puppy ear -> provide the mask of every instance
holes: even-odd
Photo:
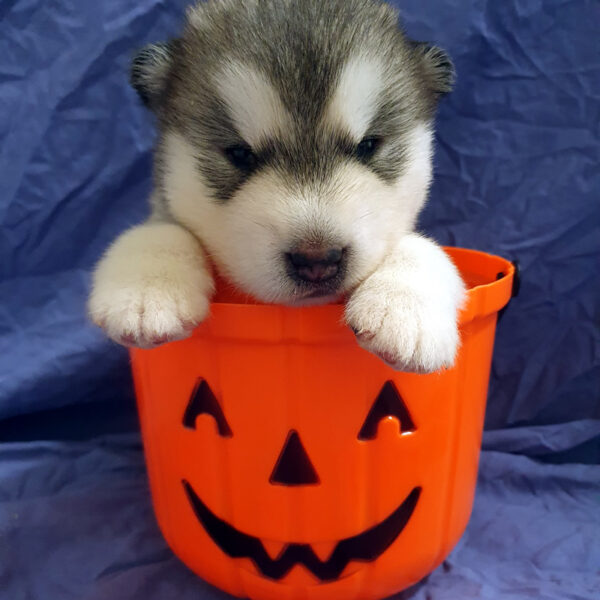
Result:
[[[175,47],[177,42],[174,40],[169,42],[147,45],[137,53],[132,62],[130,74],[130,82],[146,106],[153,110],[157,108],[167,83],[173,60]]]
[[[454,66],[448,54],[442,48],[422,42],[413,42],[412,44],[426,81],[432,91],[438,95],[442,95],[446,94],[452,90],[456,76]]]

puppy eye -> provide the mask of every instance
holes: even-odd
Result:
[[[366,161],[373,157],[380,145],[381,139],[376,137],[369,137],[363,139],[357,146],[355,151],[358,159],[362,161]]]
[[[362,441],[372,440],[376,438],[379,424],[383,419],[390,417],[395,417],[398,421],[400,425],[401,433],[410,433],[415,431],[416,427],[407,407],[392,381],[387,381],[378,395],[358,435],[358,439]]]
[[[194,389],[184,415],[183,422],[184,427],[195,430],[197,417],[203,414],[211,415],[215,419],[220,437],[232,437],[232,432],[228,424],[224,414],[214,394],[206,381],[202,379],[199,380]]]
[[[226,156],[233,166],[242,171],[247,172],[253,171],[257,165],[257,158],[250,147],[246,145],[235,145],[227,148],[225,151]]]

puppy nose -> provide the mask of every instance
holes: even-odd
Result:
[[[297,277],[304,281],[314,283],[325,282],[335,277],[339,272],[341,263],[344,253],[344,249],[339,247],[333,247],[329,248],[302,248],[288,254],[289,261]]]

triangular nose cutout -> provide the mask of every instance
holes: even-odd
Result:
[[[289,434],[270,478],[270,483],[276,485],[294,486],[319,484],[320,480],[300,439],[299,435],[296,431],[292,430]]]

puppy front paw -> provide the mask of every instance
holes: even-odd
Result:
[[[99,282],[93,292],[89,305],[90,316],[95,323],[104,329],[109,337],[122,345],[149,348],[188,337],[196,326],[207,316],[209,308],[209,298],[192,284],[181,286],[174,286],[171,280],[149,278],[145,281],[113,282]]]
[[[209,311],[209,301],[212,290],[212,281],[205,267],[198,243],[187,233],[173,225],[143,226],[127,233],[116,242],[99,264],[94,275],[94,282],[88,305],[89,314],[93,322],[104,329],[109,337],[122,345],[149,348],[188,337],[196,326],[206,317]]]
[[[346,322],[354,330],[358,342],[363,348],[376,355],[396,370],[420,373],[429,373],[453,366],[459,344],[456,306],[447,302],[436,302],[436,298],[404,285],[385,273],[375,273],[357,288],[346,306]]]

